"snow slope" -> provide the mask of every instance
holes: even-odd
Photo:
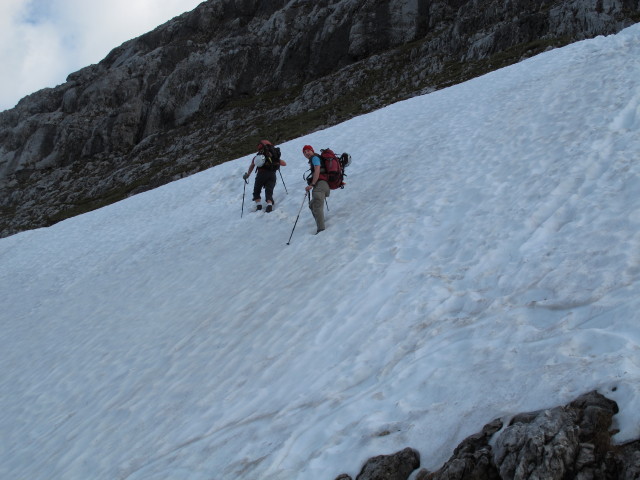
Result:
[[[405,101],[282,145],[287,195],[279,182],[275,210],[269,214],[251,211],[249,185],[242,219],[243,174],[252,157],[245,157],[65,222],[0,240],[0,477],[39,479],[330,479],[345,471],[355,477],[366,458],[410,446],[421,452],[423,468],[436,469],[447,459],[458,442],[495,418],[561,404],[595,388],[620,404],[618,443],[640,437],[640,24],[611,37],[600,37],[555,50],[455,87]],[[315,237],[315,224],[304,202],[302,172],[308,167],[300,149],[306,144],[352,153],[347,188],[330,195],[326,231]],[[286,245],[300,207],[302,212],[290,245]]]

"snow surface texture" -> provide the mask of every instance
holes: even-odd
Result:
[[[0,303],[2,392],[0,396],[0,477],[39,479],[330,479],[343,472],[355,475],[367,458],[411,446],[421,452],[423,468],[437,469],[460,441],[495,418],[563,404],[594,388],[619,403],[617,443],[640,436],[640,24],[613,36],[596,38],[555,50],[454,87],[406,101],[282,145],[287,195],[279,182],[274,213],[254,212],[248,186],[244,217],[240,219],[244,173],[252,157],[245,157],[57,225],[0,239]],[[308,166],[300,151],[305,144],[352,153],[347,188],[330,195],[326,231],[314,237],[315,224],[305,204],[289,247],[287,242],[304,195],[302,173]]]

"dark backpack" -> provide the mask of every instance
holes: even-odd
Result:
[[[321,158],[321,171],[319,179],[327,181],[331,190],[345,187],[344,177],[346,176],[344,169],[351,163],[351,158],[348,153],[344,153],[339,157],[330,149],[321,149],[320,160]]]
[[[265,163],[259,168],[270,171],[277,171],[280,167],[281,152],[279,147],[276,147],[269,142],[265,140],[259,142],[262,146],[261,150],[265,158]]]

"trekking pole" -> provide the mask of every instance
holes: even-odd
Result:
[[[285,189],[286,194],[288,195],[288,193],[287,188],[282,176],[281,171],[282,170],[278,170],[280,174],[283,185]]]
[[[327,210],[328,212],[329,210],[328,202],[325,196],[325,202]]]
[[[292,237],[299,218],[301,212],[304,205],[304,202],[307,197],[307,193],[305,193],[304,197],[294,224],[289,240],[286,245],[290,245],[290,242]]]
[[[246,187],[247,183],[248,183],[246,179],[244,179],[243,200],[242,201],[241,219],[243,215],[245,197],[246,193]]]

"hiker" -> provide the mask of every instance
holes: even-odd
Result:
[[[325,200],[330,194],[330,188],[328,182],[320,179],[321,172],[321,159],[319,155],[315,153],[313,147],[309,145],[304,145],[302,152],[309,162],[311,174],[307,180],[308,186],[304,188],[306,192],[312,191],[310,203],[310,207],[316,222],[317,230],[317,234],[325,230],[324,211],[324,206]]]
[[[274,146],[267,140],[263,140],[258,144],[256,156],[252,160],[248,171],[242,176],[246,182],[253,170],[256,166],[256,174],[253,192],[253,199],[256,204],[256,210],[262,210],[261,191],[264,187],[267,206],[266,207],[266,212],[271,212],[274,206],[273,193],[277,180],[276,173],[280,166],[286,166],[286,162],[280,158],[280,149]]]

